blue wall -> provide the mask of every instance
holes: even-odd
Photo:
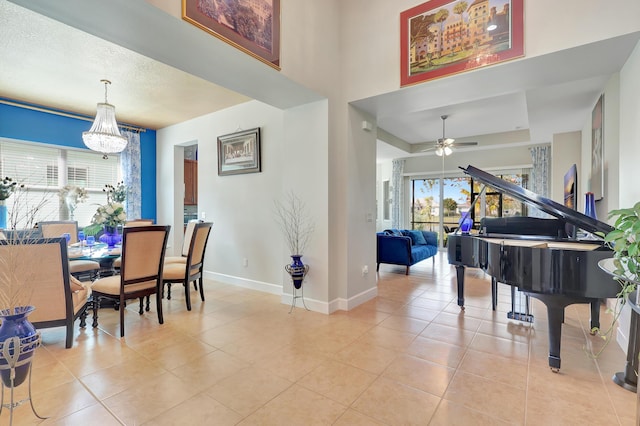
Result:
[[[91,122],[3,104],[0,103],[0,137],[76,148],[87,149],[82,140],[82,132],[90,129]],[[153,129],[140,133],[141,153],[141,182],[142,188],[141,213],[143,218],[151,218],[156,219],[156,133]]]

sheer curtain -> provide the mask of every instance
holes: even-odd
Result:
[[[392,163],[392,176],[391,180],[392,190],[392,203],[391,210],[392,228],[397,229],[401,227],[403,215],[404,187],[403,176],[405,160],[394,159]]]
[[[121,171],[124,183],[127,188],[127,196],[125,204],[125,208],[128,219],[141,218],[141,168],[140,145],[140,137],[139,133],[121,129],[121,133],[128,141],[126,148],[122,152],[120,156],[121,162]]]
[[[548,177],[550,173],[551,150],[551,146],[537,146],[530,149],[533,167],[532,169],[530,190],[537,194],[545,197],[549,197],[549,182]],[[536,209],[528,215],[536,217],[545,217],[548,215]]]

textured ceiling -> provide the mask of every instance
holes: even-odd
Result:
[[[0,59],[0,97],[37,104],[91,116],[95,115],[96,103],[104,100],[104,87],[100,82],[101,78],[111,80],[108,95],[109,102],[115,105],[117,118],[119,122],[155,129],[181,122],[250,100],[249,98],[177,69],[3,0],[0,3]]]

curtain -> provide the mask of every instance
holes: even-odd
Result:
[[[394,159],[392,163],[392,176],[391,180],[392,190],[392,201],[391,210],[392,228],[398,229],[401,228],[403,216],[404,187],[403,176],[405,160]]]
[[[530,189],[535,193],[542,196],[547,197],[549,196],[549,182],[548,177],[550,174],[551,148],[550,146],[537,146],[530,149],[533,167],[532,168]],[[528,215],[536,217],[546,217],[546,214],[537,209],[535,209]]]
[[[120,156],[121,172],[124,184],[127,188],[127,195],[125,203],[125,211],[129,220],[137,218],[141,218],[141,167],[140,144],[140,137],[139,133],[121,129],[121,133],[128,141],[126,148],[122,152]]]

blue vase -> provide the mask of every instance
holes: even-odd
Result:
[[[302,255],[290,255],[293,260],[291,264],[285,266],[285,270],[290,274],[293,284],[296,289],[300,289],[306,275],[308,271],[309,265],[304,265],[301,259]]]
[[[460,230],[462,234],[469,234],[469,233],[473,226],[473,219],[468,215],[460,219],[459,224]]]
[[[103,235],[98,239],[104,243],[108,245],[108,249],[114,249],[115,245],[121,242],[121,237],[117,231],[117,227],[113,226],[104,226],[103,231]]]
[[[18,355],[17,363],[22,365],[15,367],[15,376],[13,382],[13,388],[23,383],[29,372],[31,360],[39,343],[39,338],[35,328],[28,320],[27,317],[35,308],[31,306],[16,307],[12,315],[9,309],[0,310],[0,318],[3,322],[0,326],[0,342],[4,342],[2,352],[0,352],[0,371],[0,376],[5,386],[10,387],[12,386],[10,369],[5,368],[9,363],[7,358],[11,358],[16,361],[14,357]],[[8,340],[14,337],[19,338],[22,346],[19,354],[17,351],[17,342]]]
[[[0,200],[0,229],[7,229],[7,210],[6,201],[4,200]]]
[[[585,206],[585,215],[590,217],[594,219],[597,219],[595,204],[594,194],[592,192],[588,192],[584,195],[586,195]]]

